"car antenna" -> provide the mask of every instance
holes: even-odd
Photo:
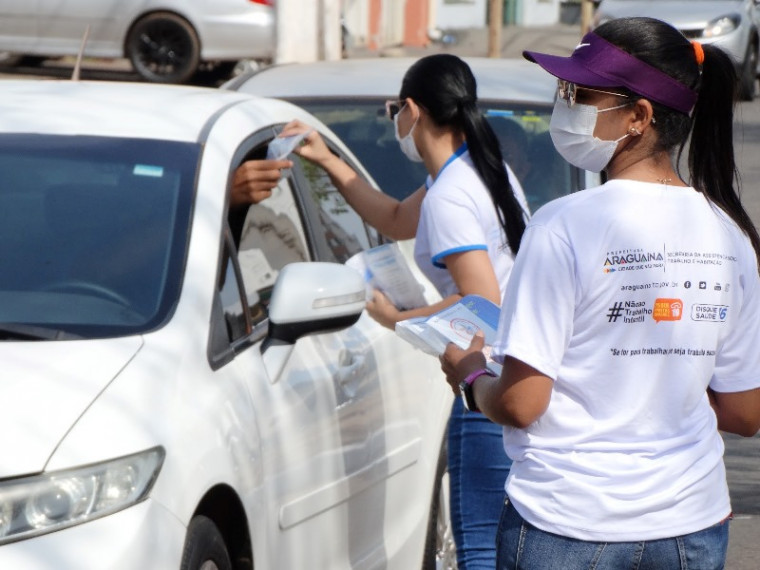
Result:
[[[89,33],[90,26],[88,24],[83,35],[81,45],[79,50],[74,68],[71,79],[73,81],[78,81],[80,77],[81,62],[83,57],[83,53],[86,45]]]

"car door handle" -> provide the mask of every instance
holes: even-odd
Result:
[[[351,397],[355,396],[358,385],[366,374],[366,367],[367,359],[365,355],[345,351],[341,353],[340,362],[337,371],[336,378],[346,396]]]

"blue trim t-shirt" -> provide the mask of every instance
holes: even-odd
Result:
[[[454,153],[441,170],[434,181],[429,177],[427,184],[428,191],[422,203],[420,220],[417,231],[415,245],[415,259],[421,270],[437,289],[443,297],[458,293],[457,287],[445,265],[445,258],[451,254],[474,250],[487,250],[503,295],[514,258],[501,226],[493,200],[474,167],[468,149],[464,145]],[[505,165],[513,190],[527,217],[528,207],[520,183],[509,167]]]

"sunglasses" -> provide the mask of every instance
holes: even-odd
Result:
[[[611,95],[619,97],[629,98],[629,95],[608,91],[585,87],[578,87],[575,83],[562,80],[558,80],[557,94],[558,98],[566,101],[568,107],[573,107],[576,101],[577,93],[579,90],[588,91]]]
[[[389,100],[385,102],[385,111],[386,115],[390,120],[394,120],[396,115],[402,110],[405,104],[404,100]]]

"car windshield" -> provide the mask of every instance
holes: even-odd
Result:
[[[199,149],[197,144],[150,140],[29,134],[0,134],[0,321],[0,339],[99,338],[146,332],[164,322],[176,303],[180,286]]]
[[[333,98],[295,99],[290,99],[314,114],[334,131],[352,151],[385,193],[402,200],[423,184],[428,174],[422,164],[409,161],[401,152],[395,138],[393,122],[385,117],[384,99]],[[529,105],[480,100],[481,107],[499,139],[504,157],[521,182],[532,212],[551,199],[579,190],[580,174],[558,155],[551,141],[548,129],[552,106]]]

